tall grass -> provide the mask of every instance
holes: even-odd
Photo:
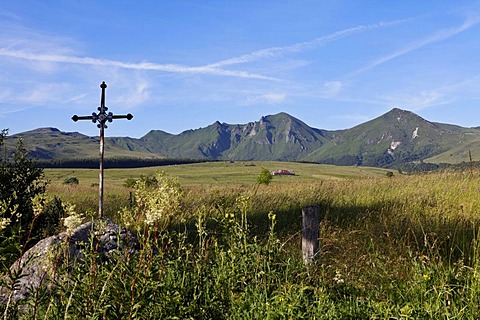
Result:
[[[268,319],[291,318],[305,319],[477,319],[480,312],[480,260],[478,235],[480,179],[479,172],[468,171],[349,180],[263,186],[193,186],[185,189],[178,216],[167,228],[155,233],[147,228],[139,229],[140,249],[137,254],[119,253],[119,258],[100,265],[95,250],[89,253],[85,262],[73,269],[59,268],[58,273],[62,275],[50,290],[39,290],[27,303],[31,306],[25,314],[25,318],[136,318],[140,319],[187,318],[214,319]],[[320,205],[323,217],[320,226],[321,250],[315,263],[307,268],[303,265],[300,251],[301,209],[310,204]],[[6,315],[19,306],[0,309]],[[121,201],[129,203],[126,194]]]

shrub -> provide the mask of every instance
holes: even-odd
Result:
[[[260,173],[257,177],[257,182],[258,184],[262,184],[269,185],[273,178],[273,176],[269,170],[264,168],[263,167]]]
[[[135,185],[137,181],[137,180],[132,178],[128,178],[124,181],[123,186],[124,186],[128,188],[132,188],[136,186]]]
[[[13,237],[19,243],[25,244],[32,238],[38,238],[42,233],[40,228],[31,228],[38,216],[34,213],[32,200],[37,196],[45,193],[45,183],[43,180],[43,169],[37,167],[33,160],[27,158],[27,152],[23,145],[22,140],[19,140],[15,151],[11,159],[2,158],[0,161],[0,216],[3,230],[1,234],[0,242]],[[0,140],[0,145],[2,147],[7,131],[3,129]],[[11,258],[16,255],[10,250]],[[2,245],[1,251],[6,248]]]
[[[39,235],[42,238],[50,236],[60,231],[59,228],[59,223],[65,215],[64,205],[61,199],[56,196],[46,198],[40,198],[40,202],[39,206],[39,213],[36,222],[33,227],[34,233]],[[35,202],[36,198],[34,201],[34,208],[35,206]]]
[[[79,179],[77,177],[73,176],[72,177],[68,177],[64,179],[63,184],[70,185],[78,185],[79,183]]]

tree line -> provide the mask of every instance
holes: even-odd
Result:
[[[206,162],[210,162],[213,160],[185,159],[159,159],[161,158],[153,159],[129,158],[104,158],[104,168],[135,168],[157,166],[175,165]],[[37,165],[42,168],[74,168],[95,169],[99,167],[99,158],[84,158],[82,159],[64,159],[42,160],[37,160]]]

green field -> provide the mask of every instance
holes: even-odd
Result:
[[[128,169],[106,169],[104,173],[104,184],[105,188],[104,199],[104,210],[108,215],[113,216],[123,207],[128,205],[131,189],[124,187],[126,179],[138,179],[144,176],[153,176],[158,172],[163,171],[166,175],[177,178],[182,186],[186,188],[205,188],[209,187],[216,188],[228,187],[232,188],[239,187],[252,190],[256,187],[256,179],[263,167],[271,171],[282,169],[295,170],[296,176],[275,176],[270,185],[295,185],[330,180],[358,179],[372,177],[386,178],[387,170],[379,168],[361,167],[345,167],[329,165],[286,162],[215,162],[140,168]],[[47,189],[48,194],[56,195],[69,202],[76,204],[78,210],[94,213],[98,207],[98,191],[99,169],[45,169],[45,176],[48,182]],[[79,181],[79,185],[63,185],[64,179],[75,176]]]
[[[178,177],[182,186],[205,185],[255,184],[256,178],[263,167],[271,171],[282,169],[295,170],[296,176],[276,176],[271,183],[293,183],[310,182],[329,179],[348,179],[381,176],[385,176],[388,170],[379,168],[361,167],[343,167],[330,165],[267,161],[263,162],[214,162],[167,166],[129,169],[105,169],[105,184],[111,187],[121,187],[128,178],[137,179],[143,176],[153,175],[158,171],[163,171],[168,175]],[[98,181],[98,169],[46,169],[45,174],[52,186],[60,186],[66,178],[73,176],[78,178],[81,186],[90,186]]]
[[[129,169],[106,169],[104,174],[105,178],[104,209],[107,215],[114,216],[123,207],[128,206],[131,189],[123,186],[127,179],[138,179],[144,176],[153,176],[158,172],[163,171],[166,175],[177,178],[183,187],[189,189],[206,188],[210,187],[220,189],[224,187],[234,188],[239,187],[251,190],[255,189],[257,177],[263,168],[270,170],[286,169],[295,171],[296,176],[274,176],[271,185],[295,185],[330,180],[359,179],[369,177],[377,177],[386,178],[387,170],[378,168],[360,167],[343,167],[328,165],[283,162],[214,162]],[[45,169],[45,177],[48,182],[47,193],[58,196],[64,200],[75,204],[80,212],[88,212],[92,214],[98,210],[98,191],[99,169]],[[79,181],[79,185],[63,185],[64,179],[75,176]]]

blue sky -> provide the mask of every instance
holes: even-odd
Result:
[[[133,121],[115,120],[106,131],[107,136],[141,137],[153,128],[173,133],[207,126],[216,121],[236,124],[258,120],[263,115],[287,112],[313,127],[323,129],[340,129],[349,128],[380,115],[395,107],[412,111],[429,120],[466,126],[480,126],[480,1],[319,1],[246,0],[144,1],[35,1],[3,1],[0,5],[0,129],[9,128],[11,134],[43,127],[55,127],[63,131],[77,131],[90,135],[99,135],[96,126],[88,121],[74,123],[70,119],[73,114],[90,115],[99,106],[101,81],[107,82],[106,104],[114,114],[133,113]]]

